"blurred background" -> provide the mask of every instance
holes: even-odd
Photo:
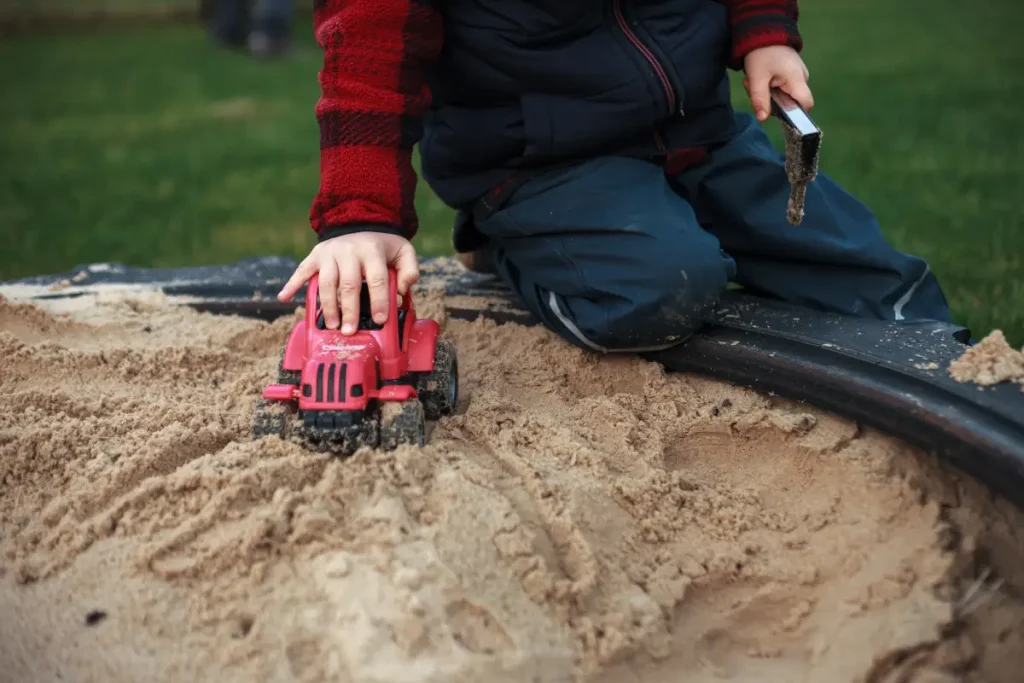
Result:
[[[318,132],[313,113],[322,56],[312,37],[311,0],[257,6],[249,12],[259,30],[254,37],[221,19],[217,41],[209,28],[216,22],[207,3],[194,0],[0,0],[0,280],[64,271],[83,263],[114,260],[142,267],[226,263],[246,256],[278,254],[302,258],[315,241],[306,216],[318,183]],[[1024,63],[1020,37],[1024,6],[1019,0],[803,0],[801,25],[816,103],[814,117],[823,129],[822,168],[872,207],[895,245],[928,259],[948,294],[958,323],[969,325],[978,336],[1000,327],[1017,347],[1024,343]],[[415,242],[422,256],[450,254],[451,214],[421,182],[417,198],[422,228]],[[736,74],[734,99],[739,108],[750,109]],[[768,129],[778,144],[778,125],[772,120]]]

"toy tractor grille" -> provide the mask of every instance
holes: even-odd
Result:
[[[316,380],[315,385],[317,402],[345,402],[347,363],[319,363],[316,372]]]

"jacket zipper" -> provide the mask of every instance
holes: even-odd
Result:
[[[676,96],[667,74],[654,55],[644,44],[631,28],[624,15],[622,8],[622,0],[612,0],[613,13],[620,28],[627,38],[646,59],[654,70],[660,81],[666,96],[668,111],[670,117],[676,113]]]

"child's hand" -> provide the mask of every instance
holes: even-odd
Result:
[[[746,55],[744,65],[746,76],[744,83],[757,119],[762,122],[768,119],[771,110],[770,99],[770,88],[777,87],[789,95],[808,112],[814,105],[813,96],[807,84],[809,73],[801,57],[793,48],[786,46],[769,46],[754,50]]]
[[[372,232],[360,232],[329,239],[315,246],[309,255],[299,265],[278,296],[281,302],[289,301],[295,294],[314,274],[319,273],[319,295],[327,328],[337,329],[339,325],[339,297],[341,313],[341,330],[343,334],[352,334],[357,330],[360,304],[359,295],[364,275],[368,286],[373,321],[380,324],[386,321],[388,309],[388,266],[394,267],[397,274],[399,294],[404,294],[419,278],[417,257],[411,242],[397,235]]]

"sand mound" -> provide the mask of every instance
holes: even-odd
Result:
[[[666,376],[658,366],[632,359],[600,359],[570,348],[542,329],[446,321],[446,334],[458,343],[463,380],[463,409],[437,426],[426,449],[362,453],[344,462],[312,455],[274,438],[246,441],[251,408],[273,370],[292,320],[268,325],[175,310],[155,300],[108,302],[68,319],[0,300],[0,668],[13,681],[437,681],[676,681],[684,671],[688,681],[1010,681],[1024,662],[1024,521],[1016,511],[899,443],[817,411],[692,376]]]
[[[1024,349],[1018,351],[1012,348],[1001,331],[997,330],[989,334],[977,344],[969,349],[959,358],[950,364],[949,371],[952,378],[961,383],[972,382],[984,386],[989,386],[1006,382],[1019,382],[1024,390]]]

